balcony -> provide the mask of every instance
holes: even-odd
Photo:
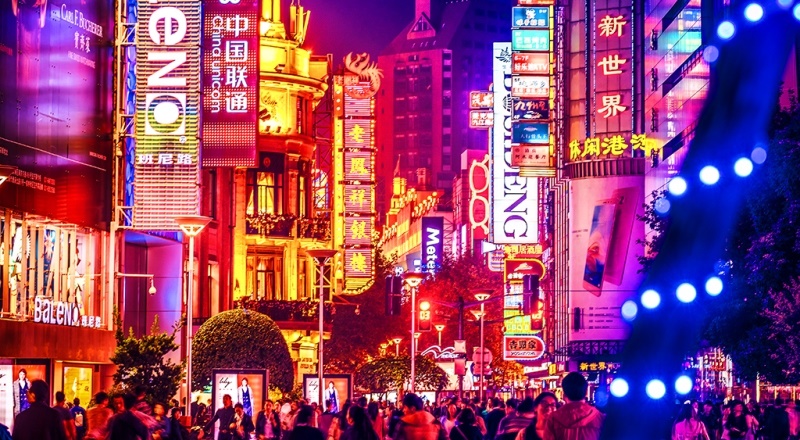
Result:
[[[249,310],[253,310],[266,315],[275,321],[281,323],[285,322],[306,323],[318,323],[318,302],[307,300],[288,301],[278,300],[253,300],[243,299],[235,305]],[[327,324],[332,324],[335,307],[331,304],[325,304],[325,308],[323,320]]]
[[[330,219],[318,217],[306,217],[298,219],[298,236],[301,238],[315,239],[321,241],[329,241],[331,237],[331,226]]]
[[[256,234],[265,237],[276,237],[293,238],[295,235],[295,230],[296,216],[289,214],[285,215],[265,213],[256,214],[246,214],[246,222],[247,234]]]

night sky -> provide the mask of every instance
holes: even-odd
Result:
[[[414,0],[301,0],[301,4],[311,11],[308,35],[305,46],[315,54],[334,53],[334,68],[340,64],[343,58],[348,52],[368,52],[376,62],[377,56],[414,17]],[[284,1],[284,9],[288,10],[288,1]]]

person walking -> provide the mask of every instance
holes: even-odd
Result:
[[[109,420],[108,433],[107,440],[147,440],[150,438],[148,430],[145,425],[132,411],[137,401],[136,395],[128,394],[122,395],[123,405],[123,411],[115,415]]]
[[[95,406],[91,407],[86,413],[86,440],[101,440],[106,438],[109,419],[113,416],[113,410],[108,407],[109,397],[107,393],[101,391],[95,394]]]
[[[166,414],[166,408],[164,404],[158,402],[153,405],[153,409],[154,427],[150,430],[154,433],[152,435],[154,440],[169,440],[171,436],[171,424],[169,419]]]
[[[790,435],[790,418],[784,406],[784,402],[783,398],[779,397],[775,399],[775,406],[766,423],[766,429],[770,436],[770,440],[788,440]]]
[[[371,423],[365,409],[359,405],[355,405],[350,407],[346,416],[349,426],[345,432],[341,435],[341,440],[380,440]]]
[[[333,402],[330,400],[326,400],[325,405],[325,410],[318,418],[318,427],[327,440],[329,432],[334,419],[337,417],[333,412]]]
[[[37,379],[30,382],[27,392],[26,400],[29,404],[27,408],[16,416],[12,434],[13,440],[67,440],[66,434],[60,414],[54,409],[48,406],[49,387],[46,382]]]
[[[743,402],[735,400],[730,403],[730,412],[724,424],[725,431],[728,439],[732,440],[745,439],[748,433],[751,429],[751,423],[745,412]]]
[[[692,405],[687,403],[682,406],[679,415],[672,429],[672,440],[710,440],[710,437],[706,429],[705,425],[694,417],[694,411]]]
[[[70,410],[74,424],[76,432],[76,440],[83,440],[85,436],[86,432],[86,410],[80,406],[80,400],[77,396],[73,400],[73,406]]]
[[[567,403],[553,413],[547,420],[545,427],[544,440],[598,440],[599,438],[605,416],[585,401],[588,390],[588,384],[582,373],[572,372],[563,377],[562,384],[564,395]]]
[[[548,417],[555,411],[557,404],[557,398],[552,392],[541,392],[534,401],[535,416],[528,427],[518,433],[516,440],[542,440],[544,436],[545,426]]]
[[[274,409],[272,400],[266,400],[262,411],[257,414],[255,430],[256,428],[256,435],[259,440],[276,440],[280,438],[280,419],[278,413]]]
[[[436,419],[428,412],[423,410],[423,402],[415,393],[409,393],[404,396],[402,402],[404,415],[401,419],[393,440],[437,440],[444,437],[444,433],[443,429]]]
[[[308,405],[304,405],[297,411],[297,415],[295,421],[295,425],[288,436],[286,440],[324,440],[324,438],[321,431],[311,425],[314,411],[312,407]]]
[[[529,426],[536,415],[534,401],[531,397],[527,397],[517,405],[516,413],[508,416],[502,420],[495,439],[498,440],[515,440],[519,432],[525,429]]]
[[[384,440],[386,437],[386,424],[380,409],[378,402],[373,401],[368,404],[367,410],[367,414],[374,429],[380,440]]]
[[[219,420],[219,434],[217,438],[219,440],[233,440],[233,435],[231,431],[231,425],[234,423],[235,411],[232,405],[232,397],[226,393],[223,397],[223,408],[218,409],[210,421],[205,425],[204,430],[207,432],[212,429],[215,423]]]
[[[485,440],[494,440],[496,434],[501,420],[507,415],[502,402],[499,398],[495,397],[490,400],[490,406],[491,410],[486,414],[486,424],[487,432],[485,435]]]
[[[464,407],[458,415],[456,422],[448,437],[451,440],[480,440],[484,437],[480,429],[476,424],[477,417],[475,416],[475,412],[469,407]]]
[[[63,391],[59,391],[55,393],[56,404],[53,407],[61,416],[67,438],[67,440],[76,440],[76,429],[71,411],[66,404],[65,395]]]
[[[143,385],[137,385],[134,390],[136,398],[135,404],[132,410],[138,411],[152,417],[152,409],[150,405],[146,400],[147,387]]]

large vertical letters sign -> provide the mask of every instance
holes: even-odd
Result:
[[[594,17],[591,47],[593,47],[590,70],[595,91],[592,97],[592,110],[595,130],[595,134],[616,134],[632,131],[632,101],[631,92],[633,85],[633,63],[631,6],[619,7],[611,2],[600,1],[595,4]]]
[[[538,241],[538,197],[536,179],[521,177],[518,169],[512,167],[511,140],[512,103],[511,98],[512,77],[511,72],[512,56],[510,43],[494,43],[493,60],[494,108],[495,113],[491,153],[492,158],[491,165],[491,241],[500,244],[515,244],[534,243]]]
[[[200,63],[200,0],[166,0],[139,3],[139,13],[137,62],[138,70],[137,83],[136,134],[137,140],[133,218],[133,228],[145,230],[177,230],[176,216],[197,214],[199,203],[199,162],[198,127]]]
[[[422,247],[421,252],[424,270],[431,273],[438,271],[441,267],[444,256],[444,217],[423,217],[421,221],[422,235]]]
[[[204,2],[203,74],[202,165],[210,167],[222,166],[253,167],[256,163],[256,136],[258,128],[259,48],[259,2],[254,0],[208,0]]]

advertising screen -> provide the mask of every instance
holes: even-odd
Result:
[[[11,208],[81,225],[99,228],[105,227],[110,213],[110,171],[112,156],[112,52],[114,33],[112,17],[113,3],[108,0],[75,0],[29,1],[12,0],[0,2],[0,164],[17,167],[16,171],[0,189],[0,203]]]
[[[263,404],[268,395],[268,381],[266,370],[234,370],[217,369],[212,372],[212,399],[214,411],[223,407],[223,397],[228,394],[232,400],[232,406],[240,402],[243,406],[244,413],[251,416],[254,422],[257,415],[263,408]],[[214,425],[214,439],[219,431],[220,427],[234,422],[234,420],[229,421],[221,420]]]
[[[516,29],[512,31],[512,49],[515,51],[550,51],[550,35],[549,30],[540,30]]]
[[[48,367],[45,360],[40,363],[37,361],[24,361],[20,360],[21,363],[13,365],[9,364],[0,365],[0,422],[12,429],[15,417],[30,406],[27,396],[27,391],[30,387],[30,383],[34,380],[44,380],[49,382]]]
[[[202,156],[203,166],[227,166],[250,167],[255,166],[258,106],[259,74],[258,76],[260,6],[258,1],[250,0],[231,1],[227,0],[209,0],[204,2],[203,75],[203,152]]]
[[[330,400],[333,405],[333,413],[339,412],[346,400],[352,400],[352,376],[346,374],[332,375],[323,375],[324,389],[323,399],[326,401]],[[319,404],[319,379],[317,375],[308,375],[303,375],[303,389],[304,397],[311,403],[315,403]]]
[[[550,8],[546,7],[512,7],[512,27],[521,28],[541,28],[545,29],[549,28]]]
[[[66,397],[66,401],[71,402],[78,397],[83,405],[88,405],[93,395],[93,369],[90,367],[68,366],[64,366],[62,371],[63,375],[63,390]]]
[[[624,302],[635,297],[637,289],[642,280],[642,275],[638,273],[639,263],[637,257],[644,253],[644,246],[639,242],[644,236],[644,223],[635,219],[637,215],[642,215],[642,200],[644,176],[631,176],[573,180],[572,185],[571,209],[572,215],[570,254],[571,261],[578,262],[572,265],[570,300],[572,311],[570,318],[571,340],[625,340],[630,330],[629,324],[621,317],[621,307]]]

